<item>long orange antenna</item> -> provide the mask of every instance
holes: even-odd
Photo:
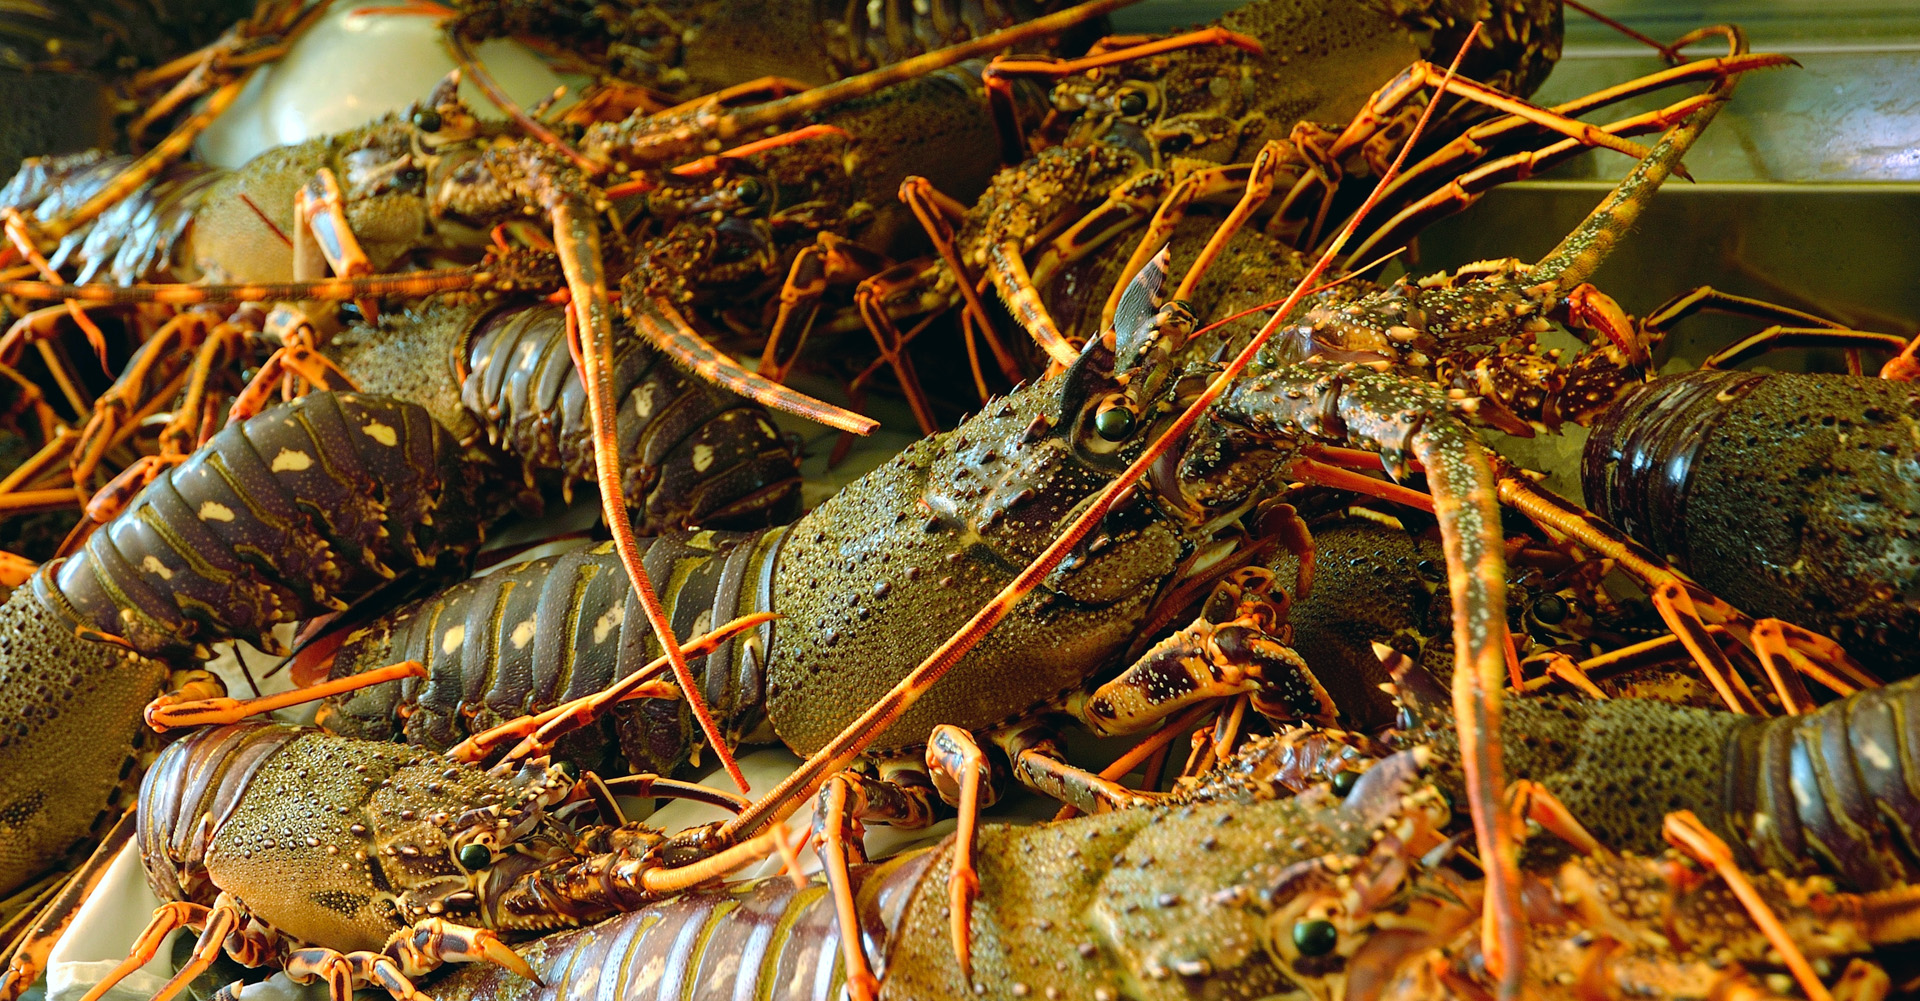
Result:
[[[1080,516],[991,601],[870,708],[772,790],[723,826],[720,837],[732,840],[784,819],[832,773],[848,765],[1007,615],[1023,596],[1032,591],[1110,511],[1116,502],[1156,462],[1195,426],[1203,412],[1234,383],[1275,331],[1331,264],[1336,254],[1379,200],[1384,187],[1396,176],[1436,105],[1430,103],[1401,151],[1368,198],[1261,331],[1249,343],[1160,437],[1094,498]],[[1450,76],[1479,32],[1477,24],[1449,71]],[[1259,154],[1264,159],[1275,155],[1271,146]],[[1508,888],[1517,904],[1517,882]]]

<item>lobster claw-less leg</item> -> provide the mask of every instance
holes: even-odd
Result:
[[[1799,946],[1741,868],[1728,846],[1690,811],[1683,810],[1667,815],[1662,832],[1668,842],[1711,869],[1724,880],[1790,971],[1810,1001],[1832,1001],[1832,997]]]
[[[323,948],[296,949],[287,957],[285,973],[296,982],[327,981],[331,1001],[351,1001],[355,987],[378,985],[399,1001],[429,1001],[414,986],[411,979],[432,971],[449,962],[488,962],[542,984],[534,969],[491,931],[454,924],[439,918],[428,918],[394,934],[380,952],[360,951],[345,953]]]
[[[852,884],[850,866],[867,861],[864,845],[864,822],[882,822],[904,828],[923,828],[933,821],[932,789],[923,783],[905,783],[892,776],[882,779],[844,770],[831,778],[819,793],[814,818],[814,834],[819,840],[819,855],[834,904],[849,994],[857,1001],[871,1001],[879,995],[879,983],[872,973],[864,945],[867,936],[858,919],[859,910]]]
[[[984,380],[978,373],[977,351],[971,335],[976,331],[984,338],[1008,382],[1018,383],[1024,378],[1021,367],[1000,339],[980,297],[980,287],[962,263],[954,225],[966,221],[967,207],[941,192],[924,177],[911,174],[903,180],[898,193],[901,201],[909,207],[933,245],[965,306],[963,320],[968,333],[967,348],[976,373],[976,382],[984,387]]]
[[[243,939],[255,936],[251,930],[243,930],[249,916],[236,899],[223,891],[211,907],[187,902],[169,902],[156,910],[146,929],[139,936],[126,959],[83,997],[81,1001],[98,1001],[117,983],[152,960],[168,934],[181,927],[200,929],[200,934],[190,959],[155,996],[155,1001],[170,1001],[212,964],[230,935],[241,935]]]
[[[1879,683],[1832,640],[1780,620],[1755,620],[1686,579],[1663,560],[1598,517],[1520,476],[1503,471],[1498,486],[1502,502],[1519,510],[1541,526],[1611,560],[1644,585],[1661,615],[1732,712],[1765,712],[1709,629],[1718,625],[1756,655],[1787,712],[1801,712],[1812,708],[1812,701],[1796,679],[1801,674],[1842,695]]]
[[[193,690],[167,692],[150,702],[144,712],[148,727],[158,732],[187,727],[236,723],[251,716],[307,703],[378,684],[410,677],[426,678],[427,670],[417,660],[405,662],[291,691],[241,700],[223,696],[205,697]]]
[[[1772,322],[1770,326],[1708,356],[1699,366],[1704,369],[1733,367],[1777,349],[1835,347],[1846,349],[1851,373],[1860,375],[1863,370],[1858,353],[1863,349],[1893,352],[1896,356],[1881,369],[1881,378],[1891,378],[1912,360],[1907,339],[1900,336],[1854,329],[1826,317],[1762,300],[1724,292],[1709,286],[1702,286],[1680,294],[1650,312],[1637,325],[1641,341],[1654,345],[1665,338],[1673,325],[1703,310],[1745,316]]]

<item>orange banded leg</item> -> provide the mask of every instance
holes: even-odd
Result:
[[[157,732],[187,727],[236,723],[250,716],[279,710],[387,682],[411,677],[426,678],[428,671],[417,660],[404,662],[282,693],[239,700],[228,697],[198,698],[185,697],[180,692],[168,692],[149,703],[144,714],[148,726]]]
[[[1226,697],[1253,695],[1255,708],[1267,718],[1333,726],[1339,710],[1303,658],[1282,642],[1290,599],[1265,568],[1248,566],[1217,584],[1196,621],[1156,644],[1118,676],[1073,708],[1091,730],[1104,736],[1137,732],[1195,704]]]
[[[961,263],[953,224],[964,221],[967,213],[966,207],[938,190],[924,177],[909,175],[901,184],[899,196],[920,223],[952,277],[971,323],[969,330],[977,330],[983,336],[1008,382],[1019,383],[1024,377],[1021,367],[994,330],[992,318],[986,310],[973,277]],[[970,358],[976,353],[969,336],[968,347]],[[984,379],[976,375],[976,382],[984,387]]]
[[[1572,814],[1570,810],[1545,786],[1530,780],[1516,780],[1509,788],[1509,805],[1516,828],[1530,820],[1561,839],[1583,855],[1593,855],[1603,851],[1601,844]]]
[[[1810,705],[1803,688],[1789,678],[1796,673],[1811,677],[1836,691],[1879,684],[1834,641],[1778,620],[1757,621],[1691,582],[1658,557],[1594,515],[1523,478],[1503,472],[1497,484],[1501,502],[1518,509],[1541,526],[1611,560],[1641,582],[1668,625],[1733,712],[1750,713],[1764,710],[1710,632],[1710,624],[1722,626],[1735,640],[1756,653],[1784,705]]]
[[[1068,763],[1064,751],[1052,730],[1042,723],[1004,728],[991,734],[992,742],[1004,751],[1011,764],[1012,777],[1022,786],[1088,813],[1128,808],[1153,802],[1155,796],[1127,788],[1114,780]]]
[[[978,875],[972,863],[979,812],[983,804],[982,788],[989,778],[986,758],[969,733],[959,727],[942,724],[932,730],[925,754],[927,767],[942,798],[954,803],[958,810],[958,827],[953,838],[949,880],[950,931],[951,941],[962,975],[971,981],[971,907],[980,890]],[[994,798],[989,787],[984,801],[990,804]]]
[[[190,959],[154,997],[159,1001],[169,1001],[210,966],[218,956],[224,940],[240,928],[246,916],[239,902],[223,891],[211,907],[185,902],[171,902],[160,906],[133,946],[127,958],[84,996],[81,1001],[98,1001],[115,985],[153,959],[166,935],[179,928],[199,928],[201,932]]]
[[[865,861],[864,822],[875,821],[905,828],[927,827],[933,820],[932,788],[842,771],[830,778],[818,796],[814,819],[814,834],[819,840],[819,855],[835,908],[848,989],[852,998],[877,998],[879,983],[872,973],[864,950],[866,936],[858,918],[858,902],[851,882],[850,865]]]
[[[929,398],[919,380],[911,358],[906,351],[907,338],[895,324],[884,305],[887,295],[884,276],[876,276],[861,283],[856,290],[855,303],[859,314],[873,337],[882,358],[894,371],[922,433],[930,436],[938,433],[940,428]]]
[[[1690,811],[1683,810],[1668,814],[1663,825],[1663,834],[1668,842],[1713,871],[1725,882],[1791,973],[1810,1001],[1834,1001],[1825,986],[1789,932],[1766,903],[1733,856],[1728,846]]]

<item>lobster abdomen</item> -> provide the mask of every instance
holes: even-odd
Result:
[[[336,733],[379,739],[403,735],[409,741],[439,750],[504,721],[598,691],[662,654],[631,584],[610,543],[512,567],[461,583],[354,630],[334,659],[333,678],[408,660],[419,661],[429,677],[379,685],[324,704],[319,723]],[[773,569],[785,528],[756,534],[724,535],[709,532],[644,540],[644,563],[679,637],[701,635],[733,618],[770,607]],[[584,763],[619,765],[609,750],[617,744],[631,770],[668,773],[685,760],[699,732],[681,701],[645,700],[617,708],[612,722],[568,736],[557,749],[560,757]],[[735,742],[752,733],[764,718],[764,668],[772,627],[765,625],[689,663],[706,684],[703,695]]]

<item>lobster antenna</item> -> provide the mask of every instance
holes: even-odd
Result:
[[[1196,425],[1203,412],[1233,384],[1287,315],[1331,263],[1400,170],[1410,150],[1431,117],[1435,104],[1431,102],[1381,181],[1269,323],[1144,452],[1087,504],[1080,515],[997,595],[876,702],[754,804],[723,825],[717,836],[724,840],[737,839],[784,820],[834,772],[847,766],[1000,622],[1023,597],[1032,591],[1097,525],[1137,480]],[[1512,914],[1518,914],[1517,872],[1510,881],[1489,880],[1496,899],[1511,898]],[[1255,160],[1254,175],[1271,168],[1275,147],[1270,143]],[[1478,34],[1477,23],[1448,71],[1449,80]],[[1518,945],[1525,929],[1513,925],[1513,941]],[[1519,966],[1509,964],[1508,973],[1517,985]]]

